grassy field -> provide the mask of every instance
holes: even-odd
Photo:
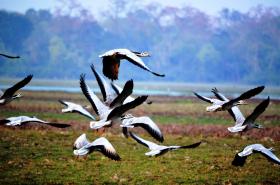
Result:
[[[88,119],[76,114],[61,114],[62,105],[56,100],[61,99],[68,100],[83,104],[89,104],[81,94],[76,94],[57,92],[37,92],[25,91],[22,99],[15,101],[10,104],[0,108],[0,119],[12,116],[26,115],[33,116],[49,121],[68,123],[73,127],[66,129],[56,129],[43,125],[29,124],[25,126],[16,128],[0,127],[0,184],[280,184],[280,166],[272,163],[259,154],[253,155],[248,158],[244,167],[233,167],[231,162],[235,154],[245,146],[254,143],[260,143],[268,147],[274,147],[276,155],[280,156],[280,139],[270,135],[273,130],[279,131],[280,121],[280,102],[272,101],[265,113],[260,117],[259,122],[269,129],[269,131],[258,131],[263,134],[256,138],[249,134],[220,136],[216,134],[207,134],[201,131],[195,132],[196,127],[206,131],[213,127],[218,127],[223,130],[234,123],[231,118],[226,112],[216,113],[205,113],[206,104],[194,98],[166,97],[149,97],[154,103],[150,105],[143,105],[132,111],[133,115],[146,115],[151,116],[164,132],[165,140],[164,145],[182,145],[204,140],[198,148],[194,149],[173,151],[156,158],[148,157],[143,154],[149,150],[131,139],[127,139],[122,136],[120,129],[116,127],[108,130],[102,134],[88,129]],[[106,137],[114,146],[123,160],[117,162],[111,160],[98,153],[93,153],[85,159],[73,157],[72,145],[76,138],[83,133],[87,133],[89,141],[101,136]],[[251,100],[250,105],[241,107],[246,116],[251,112],[260,100]],[[137,129],[138,134],[150,141],[151,137]],[[165,134],[172,129],[179,129],[178,134]],[[184,129],[189,126],[193,129],[189,132],[184,132]]]

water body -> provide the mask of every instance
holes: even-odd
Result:
[[[224,94],[229,97],[235,97],[239,95],[243,92],[255,87],[257,86],[247,85],[221,84],[199,84],[185,83],[165,82],[167,83],[159,82],[134,82],[134,87],[133,94],[138,95],[146,95],[169,96],[194,96],[193,93],[194,92],[200,93],[201,95],[208,96],[213,96],[211,89],[215,87]],[[82,93],[79,85],[79,81],[63,80],[59,80],[54,81],[48,80],[40,80],[36,79],[31,81],[28,85],[23,88],[24,90],[37,91],[57,91],[73,93]],[[268,95],[273,99],[280,99],[280,87],[276,87],[266,86],[265,90],[260,94],[255,97],[260,98],[267,98]],[[0,79],[0,89],[4,89],[9,88],[13,84],[14,84],[21,79]],[[101,92],[97,84],[94,80],[87,80],[87,84],[91,87],[94,92]],[[124,82],[118,82],[117,84],[122,87],[124,84]]]

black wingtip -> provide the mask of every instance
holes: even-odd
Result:
[[[45,123],[48,125],[58,128],[66,128],[71,126],[72,125],[60,123]]]
[[[185,146],[180,147],[182,148],[195,148],[199,146],[202,142],[203,141],[199,141],[199,142],[189,145]]]
[[[165,74],[161,74],[153,72],[151,72],[155,75],[161,77],[165,77]]]
[[[241,157],[237,154],[236,153],[234,160],[232,161],[232,165],[237,166],[242,166],[240,167],[244,166],[244,165],[246,161],[247,156]]]
[[[58,103],[59,102],[64,105],[65,105],[64,101],[60,99],[58,99]]]

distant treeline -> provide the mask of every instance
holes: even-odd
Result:
[[[153,71],[167,74],[165,78],[158,78],[126,62],[121,63],[120,74],[120,80],[132,79],[143,81],[153,81],[202,82],[280,85],[280,10],[276,8],[267,8],[260,6],[253,8],[247,13],[242,13],[233,10],[223,9],[217,17],[210,16],[192,7],[175,8],[171,7],[163,8],[159,10],[156,5],[149,5],[128,12],[124,17],[121,13],[120,7],[115,7],[114,12],[105,12],[102,21],[96,21],[86,10],[81,10],[79,18],[65,14],[51,13],[47,10],[36,10],[31,9],[22,14],[0,10],[0,52],[19,55],[22,57],[13,63],[10,59],[0,58],[0,77],[22,77],[30,73],[39,78],[64,79],[78,79],[81,73],[88,73],[88,78],[92,78],[89,65],[93,62],[100,71],[102,62],[98,55],[110,49],[117,48],[127,48],[137,51],[150,51],[151,57],[143,59]]]

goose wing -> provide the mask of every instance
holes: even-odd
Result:
[[[195,96],[196,96],[200,99],[209,103],[213,103],[213,100],[210,98],[203,96],[200,95],[195,92],[193,92]]]
[[[94,151],[98,151],[105,155],[107,157],[114,160],[118,160],[122,159],[120,157],[117,153],[115,149],[112,145],[106,138],[102,137],[97,139],[90,144],[88,148],[90,153]]]
[[[263,91],[264,87],[265,88],[264,86],[261,86],[254,88],[247,91],[242,94],[238,97],[227,102],[228,103],[223,104],[223,108],[224,107],[232,106],[235,102],[237,102],[241,100],[248,99],[258,94]]]
[[[178,148],[194,148],[198,147],[201,143],[201,141],[193,144],[181,146]]]
[[[249,116],[245,119],[244,124],[246,124],[250,122],[252,123],[253,122],[263,113],[269,104],[270,100],[269,96],[268,98],[260,103]]]
[[[109,110],[109,108],[103,104],[100,100],[93,92],[88,86],[85,82],[85,76],[83,73],[80,77],[80,86],[82,90],[83,93],[91,104],[97,115],[98,114],[100,116],[102,115]]]
[[[280,160],[274,153],[273,154],[271,150],[264,147],[260,149],[259,152],[263,155],[269,160],[279,165],[280,165]]]
[[[60,128],[66,128],[72,126],[69,124],[59,123],[45,122],[47,123],[43,123],[53,127]]]
[[[87,138],[85,133],[84,133],[78,137],[75,141],[73,145],[73,149],[76,150],[74,149],[79,149],[83,147],[84,146],[85,146],[90,143]]]
[[[245,119],[239,108],[236,106],[235,106],[228,110],[229,113],[233,118],[236,123],[236,124],[243,123]],[[229,101],[229,99],[223,95],[223,94],[219,92],[217,88],[213,88],[212,91],[217,98],[222,101]]]
[[[31,80],[33,76],[34,75],[29,75],[22,80],[17,83],[13,86],[7,89],[4,93],[1,98],[11,97],[15,92],[23,87],[28,84]]]
[[[140,105],[145,101],[146,101],[146,100],[148,96],[140,96],[138,97],[133,101],[119,106],[114,108],[109,114],[107,118],[107,120],[109,120],[114,117],[120,117],[127,111],[136,107]]]
[[[163,77],[166,75],[162,74],[161,74],[151,71],[150,68],[148,68],[140,57],[139,57],[134,53],[129,50],[125,49],[121,50],[120,49],[117,53],[123,58],[127,60],[133,64],[147,71],[148,71],[157,76]]]
[[[20,56],[13,56],[1,53],[0,52],[0,56],[3,56],[7,58],[13,59],[20,58]]]
[[[158,141],[163,142],[164,140],[162,133],[159,128],[153,121],[151,118],[144,116],[140,117],[134,117],[127,121],[131,121],[131,125],[134,125],[136,127],[142,127],[144,129],[153,137]]]
[[[120,95],[120,93],[123,89],[117,85],[113,83],[111,83],[112,88],[118,96],[119,93]],[[128,96],[123,102],[123,103],[127,103],[132,101],[136,98],[131,97],[133,96]],[[150,101],[149,103],[151,104]]]
[[[60,103],[68,107],[74,111],[72,112],[76,112],[93,120],[95,120],[95,118],[90,114],[92,113],[90,113],[80,105],[75,103],[61,100],[58,100]]]
[[[122,105],[125,99],[132,94],[133,88],[133,80],[128,80],[130,81],[127,81],[123,89],[119,95],[118,93],[118,96],[111,102],[110,106],[111,108],[117,106]]]
[[[141,138],[135,134],[131,132],[129,132],[130,136],[137,142],[140,144],[141,144],[147,147],[151,150],[155,149],[159,147],[160,146],[152,142],[146,140],[142,138]]]
[[[91,67],[92,71],[94,74],[101,91],[103,97],[103,101],[105,102],[112,101],[111,99],[112,99],[117,96],[116,95],[116,94],[113,89],[106,81],[95,69],[94,65],[92,63]]]

